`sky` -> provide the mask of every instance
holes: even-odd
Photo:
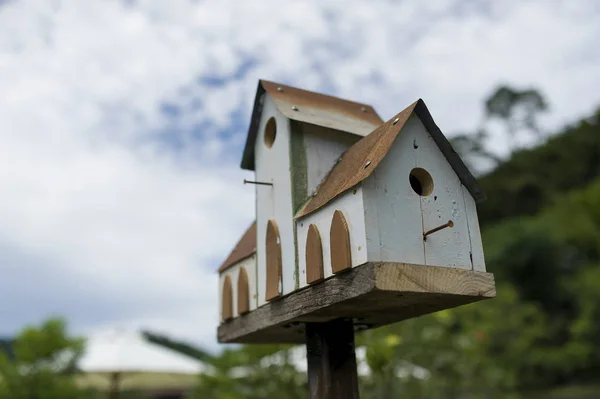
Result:
[[[540,0],[322,1],[283,2],[276,0],[236,1],[154,1],[4,0],[0,4],[0,336],[13,334],[25,325],[38,323],[52,315],[65,316],[73,333],[86,334],[110,328],[146,328],[217,350],[217,268],[254,217],[254,187],[241,183],[252,174],[239,168],[257,82],[261,78],[373,105],[384,121],[421,97],[446,135],[472,131],[482,120],[482,102],[499,84],[540,89],[552,106],[541,123],[550,132],[591,113],[600,103],[600,49],[600,2],[593,0],[566,1]],[[507,145],[499,137],[490,142],[500,154]]]

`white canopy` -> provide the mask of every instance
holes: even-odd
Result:
[[[205,371],[206,367],[203,363],[192,358],[148,341],[140,332],[111,331],[94,335],[88,338],[83,355],[78,362],[78,366],[82,371],[90,373],[104,372],[108,373],[131,372],[145,372],[187,374],[197,374]]]

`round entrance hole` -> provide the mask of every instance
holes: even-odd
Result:
[[[431,194],[434,187],[433,180],[431,176],[425,169],[421,168],[415,168],[410,171],[409,177],[409,181],[412,188],[415,193],[421,196],[427,196]]]
[[[275,140],[276,136],[276,129],[277,131],[276,121],[274,117],[271,117],[268,121],[265,128],[264,140],[265,144],[268,148],[271,148]]]

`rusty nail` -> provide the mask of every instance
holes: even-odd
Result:
[[[293,107],[292,105],[292,110],[295,111],[299,111],[298,107],[294,105]]]
[[[251,181],[244,179],[244,184],[249,184],[264,185],[268,185],[273,186],[273,183],[266,182],[252,181]]]
[[[393,125],[395,125],[399,122],[399,118],[395,118],[393,122]]]
[[[446,223],[442,225],[432,229],[424,233],[423,234],[423,238],[425,242],[426,240],[426,236],[436,232],[448,227],[453,227],[453,223],[451,220]]]

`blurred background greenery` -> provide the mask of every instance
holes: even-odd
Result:
[[[496,299],[436,313],[357,335],[357,346],[365,349],[360,382],[361,397],[367,399],[402,398],[546,398],[583,399],[600,398],[600,184],[600,111],[553,134],[542,131],[537,123],[538,115],[551,109],[542,94],[535,90],[500,87],[484,100],[485,119],[475,132],[450,135],[456,150],[464,157],[486,191],[489,198],[478,207],[488,270],[496,275],[498,295]],[[148,332],[146,339],[212,365],[211,372],[181,383],[181,391],[168,397],[233,399],[238,398],[303,398],[307,396],[305,370],[300,367],[287,346],[269,345],[226,347],[218,354],[210,354],[197,347]],[[94,392],[77,367],[77,356],[66,361],[60,354],[67,349],[76,356],[86,344],[82,339],[69,337],[64,321],[53,319],[40,326],[25,328],[18,336],[0,341],[0,399],[57,399],[107,397],[104,391]],[[501,157],[490,145],[490,137],[500,134],[512,138],[511,154]],[[135,392],[126,392],[120,397],[162,397],[145,388],[142,377]],[[523,137],[530,137],[537,145],[525,148],[519,145]]]

